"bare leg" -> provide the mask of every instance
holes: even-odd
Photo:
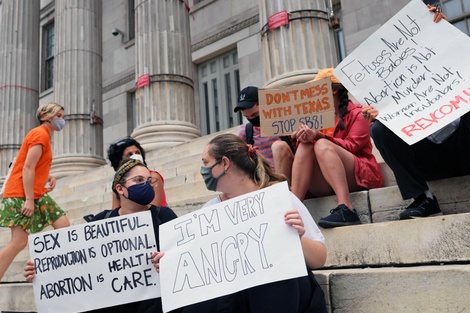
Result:
[[[317,161],[315,161],[314,148],[314,144],[307,144],[301,143],[297,149],[292,168],[292,185],[291,190],[300,200],[304,200],[307,191],[310,185],[311,180],[311,176],[313,172],[314,165],[312,164]]]
[[[274,142],[271,147],[273,155],[274,166],[277,173],[284,174],[287,178],[290,184],[292,177],[292,168],[294,159],[294,155],[291,149],[285,141],[279,140]]]
[[[9,243],[0,251],[0,281],[10,265],[13,261],[16,256],[25,248],[28,242],[28,234],[19,226],[15,226],[11,228],[11,239]]]
[[[332,188],[337,197],[338,204],[345,204],[352,211],[352,205],[349,192],[359,190],[362,188],[357,185],[354,170],[354,155],[348,151],[328,140],[324,139],[320,139],[315,143],[314,148],[315,153],[324,178]]]
[[[68,218],[64,215],[65,216],[62,216],[52,224],[53,228],[56,229],[61,228],[68,227],[70,226],[70,222]]]

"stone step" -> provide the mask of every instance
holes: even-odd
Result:
[[[0,312],[36,312],[37,310],[33,290],[32,284],[28,283],[16,283],[12,284],[0,284]]]
[[[332,271],[326,270],[314,270],[315,276],[321,285],[328,287],[326,294],[328,303],[330,307],[330,312],[339,313],[349,313],[353,312],[368,313],[380,312],[385,313],[420,313],[467,312],[470,307],[470,264],[457,265],[371,268],[336,270]]]
[[[326,241],[327,251],[327,259],[326,268],[338,268],[417,265],[418,264],[470,263],[470,213],[464,213],[417,219],[369,224],[328,229],[321,229]]]
[[[436,197],[439,203],[441,209],[444,214],[449,214],[470,212],[470,175],[445,179],[428,182],[430,189]],[[372,221],[379,222],[398,219],[399,212],[405,207],[410,204],[413,200],[403,201],[402,199],[397,185],[384,188],[370,190],[369,193]]]
[[[363,223],[374,223],[398,220],[400,212],[410,204],[413,200],[403,200],[399,191],[398,186],[393,186],[351,193],[351,199],[353,206],[357,211]],[[470,176],[464,176],[432,181],[428,183],[431,190],[437,198],[442,211],[444,215],[459,213],[466,213],[470,212]],[[316,222],[322,217],[329,215],[331,209],[337,207],[336,196],[329,196],[320,198],[308,199],[304,202]]]
[[[341,313],[359,312],[364,313],[374,313],[378,312],[389,313],[411,313],[422,312],[431,313],[454,312],[466,312],[470,306],[470,298],[468,294],[470,287],[470,264],[448,265],[374,268],[331,270],[317,270],[313,273],[324,291],[328,306],[328,312]],[[0,284],[0,312],[36,312],[32,283],[15,283],[13,284]]]

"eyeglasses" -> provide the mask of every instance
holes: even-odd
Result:
[[[137,184],[142,184],[146,182],[152,183],[152,177],[146,177],[139,175],[132,177],[125,180],[124,182],[127,182],[131,180]]]

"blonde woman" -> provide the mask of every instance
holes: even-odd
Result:
[[[65,125],[64,114],[64,109],[61,105],[54,103],[50,103],[39,106],[36,116],[41,125],[33,129],[25,136],[9,178],[5,183],[4,194],[2,202],[4,208],[0,213],[0,226],[11,228],[11,240],[0,252],[0,279],[1,279],[16,255],[26,247],[29,233],[36,233],[42,231],[46,226],[51,225],[55,228],[68,227],[70,223],[64,212],[47,193],[53,190],[56,184],[55,178],[49,175],[52,159],[51,136],[53,132],[62,130]]]

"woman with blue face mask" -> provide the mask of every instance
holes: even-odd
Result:
[[[70,223],[64,212],[47,193],[53,190],[56,184],[55,178],[49,175],[52,162],[51,136],[56,131],[60,131],[65,126],[64,109],[61,105],[54,103],[42,104],[37,110],[36,116],[41,125],[33,129],[26,135],[21,146],[8,178],[4,184],[4,192],[2,202],[3,208],[0,212],[0,226],[11,228],[11,240],[0,252],[0,280],[16,255],[26,247],[29,233],[38,233],[51,224],[54,228],[68,227]]]
[[[95,221],[149,210],[151,212],[157,246],[157,250],[159,250],[159,225],[178,217],[169,207],[157,207],[151,203],[155,195],[154,189],[151,183],[151,174],[148,168],[139,160],[130,159],[124,162],[116,171],[112,185],[112,189],[120,202],[120,206],[112,210],[106,210],[94,216],[91,222]],[[130,312],[139,313],[157,313],[162,312],[161,303],[161,298],[140,301],[96,310],[92,312],[99,313],[104,313],[108,312],[119,313],[126,313]],[[35,270],[33,262],[29,261],[24,270],[24,275],[30,283],[35,277]]]
[[[145,152],[139,142],[134,139],[129,137],[118,141],[110,145],[107,152],[108,158],[115,171],[119,168],[120,164],[130,159],[135,159],[140,161],[146,165],[145,158]],[[157,206],[167,207],[168,205],[164,188],[164,179],[162,175],[156,171],[151,170],[152,182],[155,192],[155,197],[151,203]],[[121,204],[115,194],[113,194],[112,209],[116,208]]]

